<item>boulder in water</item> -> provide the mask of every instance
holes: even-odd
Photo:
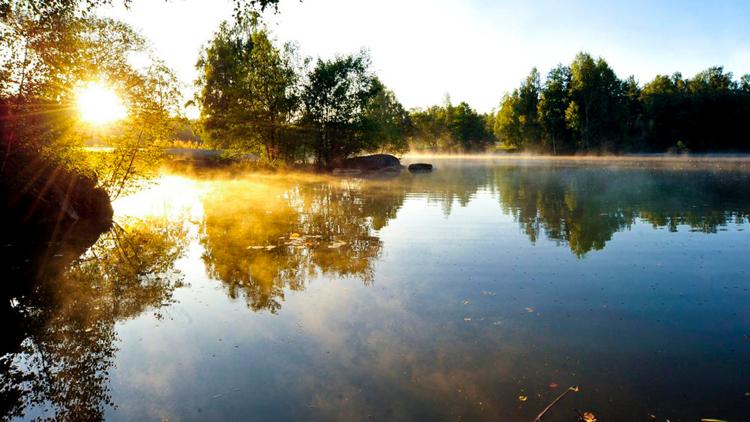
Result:
[[[408,166],[408,170],[411,172],[430,172],[434,169],[432,164],[424,163],[415,163]]]
[[[366,156],[356,157],[347,159],[342,163],[341,168],[350,170],[354,169],[366,172],[372,171],[391,170],[401,170],[401,165],[399,159],[393,155],[385,154],[374,154]]]

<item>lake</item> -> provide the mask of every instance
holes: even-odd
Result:
[[[3,417],[132,420],[532,420],[556,397],[575,386],[544,415],[543,421],[575,421],[586,411],[601,421],[622,420],[694,421],[706,418],[747,421],[750,406],[750,170],[731,160],[664,161],[645,157],[626,160],[472,159],[433,159],[435,172],[366,179],[305,175],[251,174],[205,171],[198,174],[166,174],[147,187],[114,203],[116,226],[90,246],[78,244],[29,258],[39,282],[21,292],[5,292],[0,388]]]

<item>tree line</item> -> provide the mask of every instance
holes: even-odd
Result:
[[[750,147],[742,124],[750,118],[750,74],[735,81],[733,74],[720,67],[712,67],[686,79],[681,74],[659,75],[642,86],[632,76],[621,80],[605,60],[580,52],[570,65],[558,65],[543,78],[535,67],[519,87],[503,97],[498,110],[481,114],[464,101],[455,106],[447,95],[442,105],[406,110],[370,69],[370,60],[366,51],[325,60],[300,57],[294,44],[276,45],[266,28],[255,19],[223,24],[202,53],[197,65],[200,75],[195,103],[202,109],[200,121],[204,136],[213,146],[254,151],[270,160],[297,162],[313,158],[320,168],[330,168],[349,156],[366,151],[480,152],[497,148],[553,154],[594,153],[748,151]]]
[[[579,53],[569,66],[559,65],[551,70],[543,82],[537,69],[533,69],[517,89],[503,97],[494,125],[494,133],[499,142],[510,148],[555,154],[583,152],[675,152],[746,151],[750,149],[745,123],[750,119],[750,75],[745,75],[738,80],[721,67],[712,67],[697,74],[692,78],[685,78],[679,73],[660,75],[642,86],[632,76],[622,81],[603,58],[594,59],[590,54]]]

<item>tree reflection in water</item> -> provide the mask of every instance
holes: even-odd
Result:
[[[309,279],[318,274],[330,277],[352,277],[361,279],[365,284],[372,283],[374,276],[373,262],[380,254],[382,243],[376,234],[396,213],[403,201],[404,195],[391,189],[363,189],[362,182],[319,178],[283,178],[270,177],[254,182],[246,180],[222,182],[219,188],[209,190],[203,198],[204,218],[201,240],[205,250],[203,258],[210,276],[223,282],[232,298],[244,297],[252,311],[267,310],[275,314],[281,307],[285,289],[302,290]]]
[[[85,245],[59,242],[48,255],[54,258],[40,267],[42,271],[26,277],[29,272],[21,269],[16,273],[24,287],[3,285],[4,307],[2,311],[5,330],[0,361],[0,411],[3,418],[16,417],[27,414],[61,420],[97,420],[103,418],[106,407],[113,405],[108,387],[109,373],[117,351],[115,323],[133,318],[150,309],[158,313],[160,308],[172,302],[172,291],[182,285],[182,278],[174,267],[175,260],[182,255],[185,244],[185,232],[181,224],[157,219],[122,223],[100,237],[92,247],[77,259]]]
[[[115,324],[152,310],[157,313],[172,302],[173,291],[183,283],[174,261],[187,249],[187,228],[197,229],[197,241],[203,248],[202,260],[210,277],[223,284],[232,299],[242,298],[252,311],[280,312],[287,291],[303,291],[314,277],[358,279],[368,285],[375,281],[376,264],[385,246],[379,235],[408,200],[439,206],[448,219],[457,207],[469,207],[480,194],[496,202],[496,212],[511,216],[532,243],[547,239],[564,246],[583,260],[587,253],[604,248],[616,232],[627,230],[642,220],[656,228],[714,233],[730,223],[745,224],[750,216],[750,172],[679,171],[659,169],[619,169],[602,166],[552,165],[452,164],[445,162],[432,174],[413,175],[406,173],[387,181],[287,175],[250,175],[234,179],[213,179],[198,181],[180,196],[195,195],[200,212],[190,215],[164,215],[126,222],[102,236],[90,249],[98,233],[77,241],[54,243],[50,249],[13,251],[0,257],[2,268],[9,269],[12,282],[0,285],[4,303],[0,311],[5,328],[0,345],[0,417],[49,416],[60,419],[99,419],[113,402],[107,381],[118,349]]]
[[[549,239],[569,247],[572,252],[581,258],[591,251],[603,249],[614,233],[629,229],[640,219],[650,223],[654,228],[666,227],[671,231],[677,231],[679,225],[688,225],[692,231],[715,233],[719,227],[732,223],[740,224],[746,221],[750,215],[750,178],[748,173],[721,172],[615,169],[604,167],[534,167],[495,167],[493,184],[499,195],[500,206],[506,214],[512,215],[532,242],[536,242],[543,234]]]
[[[308,280],[317,275],[358,278],[368,285],[374,278],[374,263],[383,248],[377,233],[394,218],[407,197],[423,197],[428,203],[438,203],[448,217],[455,205],[467,207],[481,189],[498,196],[501,211],[513,217],[533,244],[543,237],[568,247],[578,257],[603,248],[616,232],[630,229],[640,218],[655,226],[677,230],[678,225],[688,225],[694,230],[710,233],[731,222],[742,223],[750,213],[750,188],[747,183],[747,173],[680,172],[660,170],[570,166],[476,166],[464,165],[446,166],[431,175],[405,175],[391,180],[357,180],[304,176],[267,176],[214,182],[202,198],[204,213],[201,242],[205,250],[203,259],[210,276],[225,285],[231,298],[243,297],[251,309],[278,312],[282,305],[285,290],[303,290]]]

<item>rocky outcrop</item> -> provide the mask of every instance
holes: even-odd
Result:
[[[53,242],[64,236],[83,231],[100,233],[111,226],[113,211],[109,197],[103,189],[96,187],[97,182],[94,176],[88,176],[41,158],[33,154],[19,151],[10,156],[5,155],[0,173],[0,202],[0,217],[7,228],[2,235],[4,242],[14,244],[33,242]]]

